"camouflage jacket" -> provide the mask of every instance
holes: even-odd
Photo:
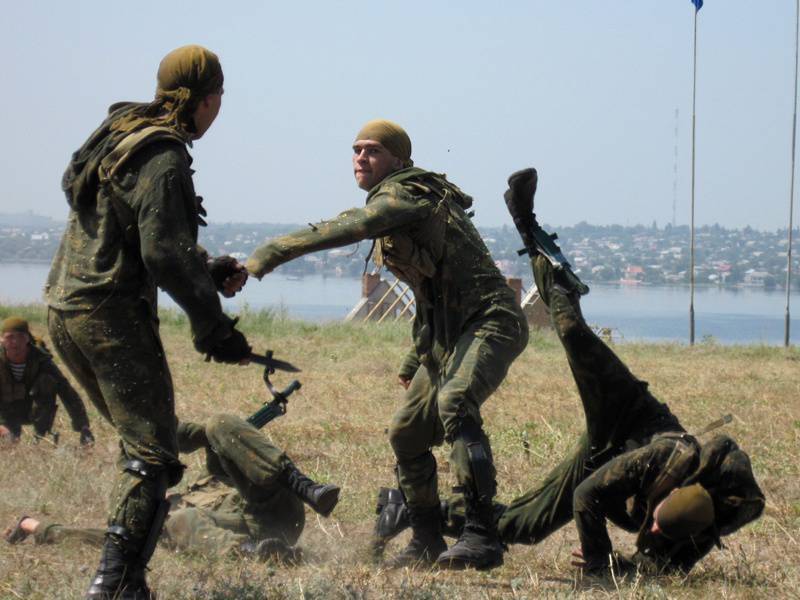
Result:
[[[73,429],[79,431],[90,424],[83,403],[80,397],[52,360],[51,356],[46,350],[31,344],[22,381],[16,381],[9,366],[4,349],[0,347],[0,424],[17,427],[22,424],[35,424],[38,433],[44,434],[51,428],[56,409],[55,398],[59,396],[70,417]]]
[[[443,365],[461,333],[471,324],[492,319],[513,319],[524,322],[511,291],[466,212],[473,200],[443,176],[412,167],[392,173],[368,193],[365,207],[347,210],[333,219],[275,239],[258,248],[247,262],[247,270],[259,277],[288,261],[311,252],[347,245],[366,239],[376,240],[373,258],[378,266],[385,266],[412,289],[416,303],[416,315],[413,327],[414,348],[405,363],[402,374],[409,375],[421,362],[435,366]]]
[[[683,433],[668,433],[655,436],[651,443],[613,459],[597,470],[576,489],[574,500],[574,514],[585,560],[589,570],[607,566],[612,547],[606,527],[606,518],[629,532],[638,532],[635,562],[647,570],[688,572],[714,545],[719,545],[719,536],[727,535],[760,516],[764,506],[764,497],[754,478],[749,458],[729,436],[718,435],[700,446],[693,436]],[[690,539],[674,541],[650,532],[655,508],[673,489],[699,483],[709,491],[714,502],[715,522],[713,527]]]
[[[223,314],[215,286],[208,272],[204,257],[197,246],[198,228],[205,213],[194,191],[190,157],[182,140],[163,128],[151,128],[157,131],[140,131],[124,153],[119,151],[124,142],[134,139],[134,133],[123,140],[101,163],[102,174],[96,188],[96,203],[92,206],[72,206],[63,238],[53,262],[46,287],[47,302],[52,307],[62,310],[91,310],[97,307],[139,307],[144,301],[156,315],[157,287],[166,291],[187,314],[191,323],[195,343],[229,336],[231,321]]]

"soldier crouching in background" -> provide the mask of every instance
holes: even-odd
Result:
[[[533,197],[537,183],[535,170],[516,172],[509,180],[506,202],[530,256],[537,290],[550,312],[553,326],[564,348],[583,406],[587,427],[572,455],[552,470],[542,483],[506,506],[495,504],[495,519],[503,543],[536,544],[575,518],[582,548],[575,551],[573,564],[592,574],[636,568],[649,572],[688,571],[721,540],[761,515],[765,499],[754,478],[749,458],[728,435],[716,435],[708,440],[688,434],[673,413],[649,392],[647,383],[636,378],[606,344],[587,325],[580,310],[580,296],[589,290],[573,273],[550,236],[540,228],[533,214]],[[380,552],[386,541],[408,526],[402,495],[396,490],[382,489],[379,500],[374,546]],[[613,551],[606,527],[606,519],[637,535],[637,553],[629,559]],[[462,499],[455,497],[441,504],[443,530],[457,536],[464,523]]]
[[[57,410],[56,397],[60,398],[70,417],[73,430],[79,433],[81,445],[91,445],[94,441],[83,401],[55,364],[46,348],[32,335],[27,320],[12,316],[5,319],[0,327],[0,440],[16,441],[20,437],[23,425],[32,425],[36,436],[40,438],[50,433],[56,436],[52,429]]]
[[[295,560],[301,555],[294,546],[303,530],[305,521],[303,502],[324,517],[329,516],[338,502],[339,487],[329,484],[318,484],[300,472],[284,452],[272,445],[261,432],[249,423],[233,415],[216,415],[204,424],[181,422],[177,430],[180,453],[190,453],[200,449],[205,451],[206,472],[183,494],[170,496],[171,508],[159,541],[170,549],[208,556],[234,555]],[[66,527],[57,523],[24,516],[12,527],[5,531],[5,539],[12,544],[20,543],[32,534],[37,544],[49,544],[73,540],[101,546],[107,533],[102,529]]]

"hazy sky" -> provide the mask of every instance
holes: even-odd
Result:
[[[0,97],[0,213],[29,210],[63,219],[68,213],[59,180],[69,157],[104,116],[107,106],[117,100],[150,100],[158,61],[170,49],[188,43],[204,44],[220,55],[225,72],[225,96],[219,120],[193,150],[196,184],[213,221],[309,222],[362,203],[365,195],[354,185],[350,163],[352,138],[364,121],[381,116],[404,124],[412,139],[416,165],[444,173],[476,198],[477,222],[483,226],[510,223],[500,198],[509,172],[532,164],[540,170],[538,212],[542,220],[555,224],[666,223],[672,220],[676,113],[679,109],[677,224],[689,222],[692,28],[694,8],[689,0],[574,0],[353,2],[349,1],[263,2],[4,2],[0,27],[2,90]],[[707,0],[699,15],[697,222],[774,229],[787,223],[794,58],[794,2],[787,0]]]

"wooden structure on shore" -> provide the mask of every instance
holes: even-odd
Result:
[[[521,302],[521,306],[529,324],[533,328],[548,328],[552,327],[549,310],[539,294],[538,290],[534,285],[526,293]]]
[[[381,278],[379,273],[363,274],[362,281],[362,291],[361,298],[347,316],[345,321],[375,321],[379,323],[388,320],[396,321],[402,319],[408,321],[413,320],[416,310],[413,294],[407,286],[396,279],[391,283]]]
[[[414,298],[410,288],[396,279],[390,282],[381,278],[379,273],[372,273],[362,276],[362,291],[361,298],[347,316],[345,321],[373,321],[377,322],[405,320],[413,320],[416,310]],[[541,300],[535,287],[523,294],[522,280],[518,278],[508,278],[508,284],[515,293],[517,303],[521,305],[530,325],[538,328],[550,326],[549,312]]]

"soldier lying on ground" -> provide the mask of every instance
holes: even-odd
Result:
[[[312,252],[351,244],[366,239],[373,239],[375,264],[386,266],[413,290],[417,309],[412,330],[414,344],[398,376],[406,392],[404,404],[395,415],[388,435],[396,458],[398,480],[408,502],[413,536],[408,546],[392,561],[394,566],[436,562],[450,568],[473,567],[487,569],[502,564],[503,553],[492,514],[492,500],[496,492],[495,471],[490,446],[482,427],[481,407],[502,381],[509,367],[527,344],[528,328],[524,315],[467,213],[473,200],[441,175],[414,167],[411,158],[411,141],[405,131],[395,123],[380,120],[368,122],[356,136],[353,146],[353,169],[358,186],[367,192],[366,206],[345,211],[333,219],[278,238],[258,248],[246,263],[248,271],[259,278],[286,262]],[[447,441],[452,447],[450,462],[465,496],[467,522],[457,543],[448,551],[440,529],[437,466],[431,448]]]
[[[501,539],[506,543],[536,544],[574,518],[581,544],[573,563],[590,573],[606,573],[614,556],[616,567],[639,566],[645,570],[659,572],[678,570],[686,572],[715,545],[720,546],[720,536],[729,535],[761,514],[765,499],[753,476],[749,458],[730,437],[718,434],[706,442],[686,433],[676,417],[649,392],[647,383],[636,378],[608,346],[595,335],[581,314],[579,297],[588,290],[565,264],[556,269],[550,259],[537,250],[533,233],[537,225],[532,212],[536,173],[530,169],[511,176],[506,199],[529,254],[539,294],[550,311],[553,326],[563,346],[583,404],[587,427],[573,455],[554,469],[542,484],[505,506],[495,504],[495,515]],[[397,490],[381,490],[374,546],[380,552],[385,542],[407,526],[402,494]],[[606,528],[606,519],[637,535],[637,552],[629,563],[613,552]],[[458,535],[463,523],[461,498],[442,503],[440,514],[445,532]],[[632,511],[625,506],[628,500],[633,499]]]
[[[290,559],[298,556],[293,546],[303,530],[305,519],[303,501],[322,516],[329,516],[338,502],[339,488],[334,485],[316,483],[301,473],[284,452],[272,445],[260,431],[242,419],[231,415],[218,415],[210,419],[205,425],[189,422],[180,423],[178,427],[179,449],[183,453],[205,450],[207,474],[191,485],[186,493],[169,497],[173,503],[159,541],[173,549],[205,555],[221,556],[228,554],[250,555],[262,558],[275,555]],[[68,540],[76,540],[101,546],[107,530],[67,527],[56,523],[23,516],[15,526],[6,530],[5,537],[9,543],[19,543],[32,534],[37,544],[57,543]]]
[[[94,441],[84,405],[79,395],[55,364],[46,348],[33,337],[27,321],[19,317],[10,316],[3,321],[0,331],[0,439],[14,441],[19,439],[23,425],[33,425],[36,437],[42,437],[51,432],[57,410],[56,397],[60,398],[70,417],[73,430],[80,433],[80,444],[90,446]]]

